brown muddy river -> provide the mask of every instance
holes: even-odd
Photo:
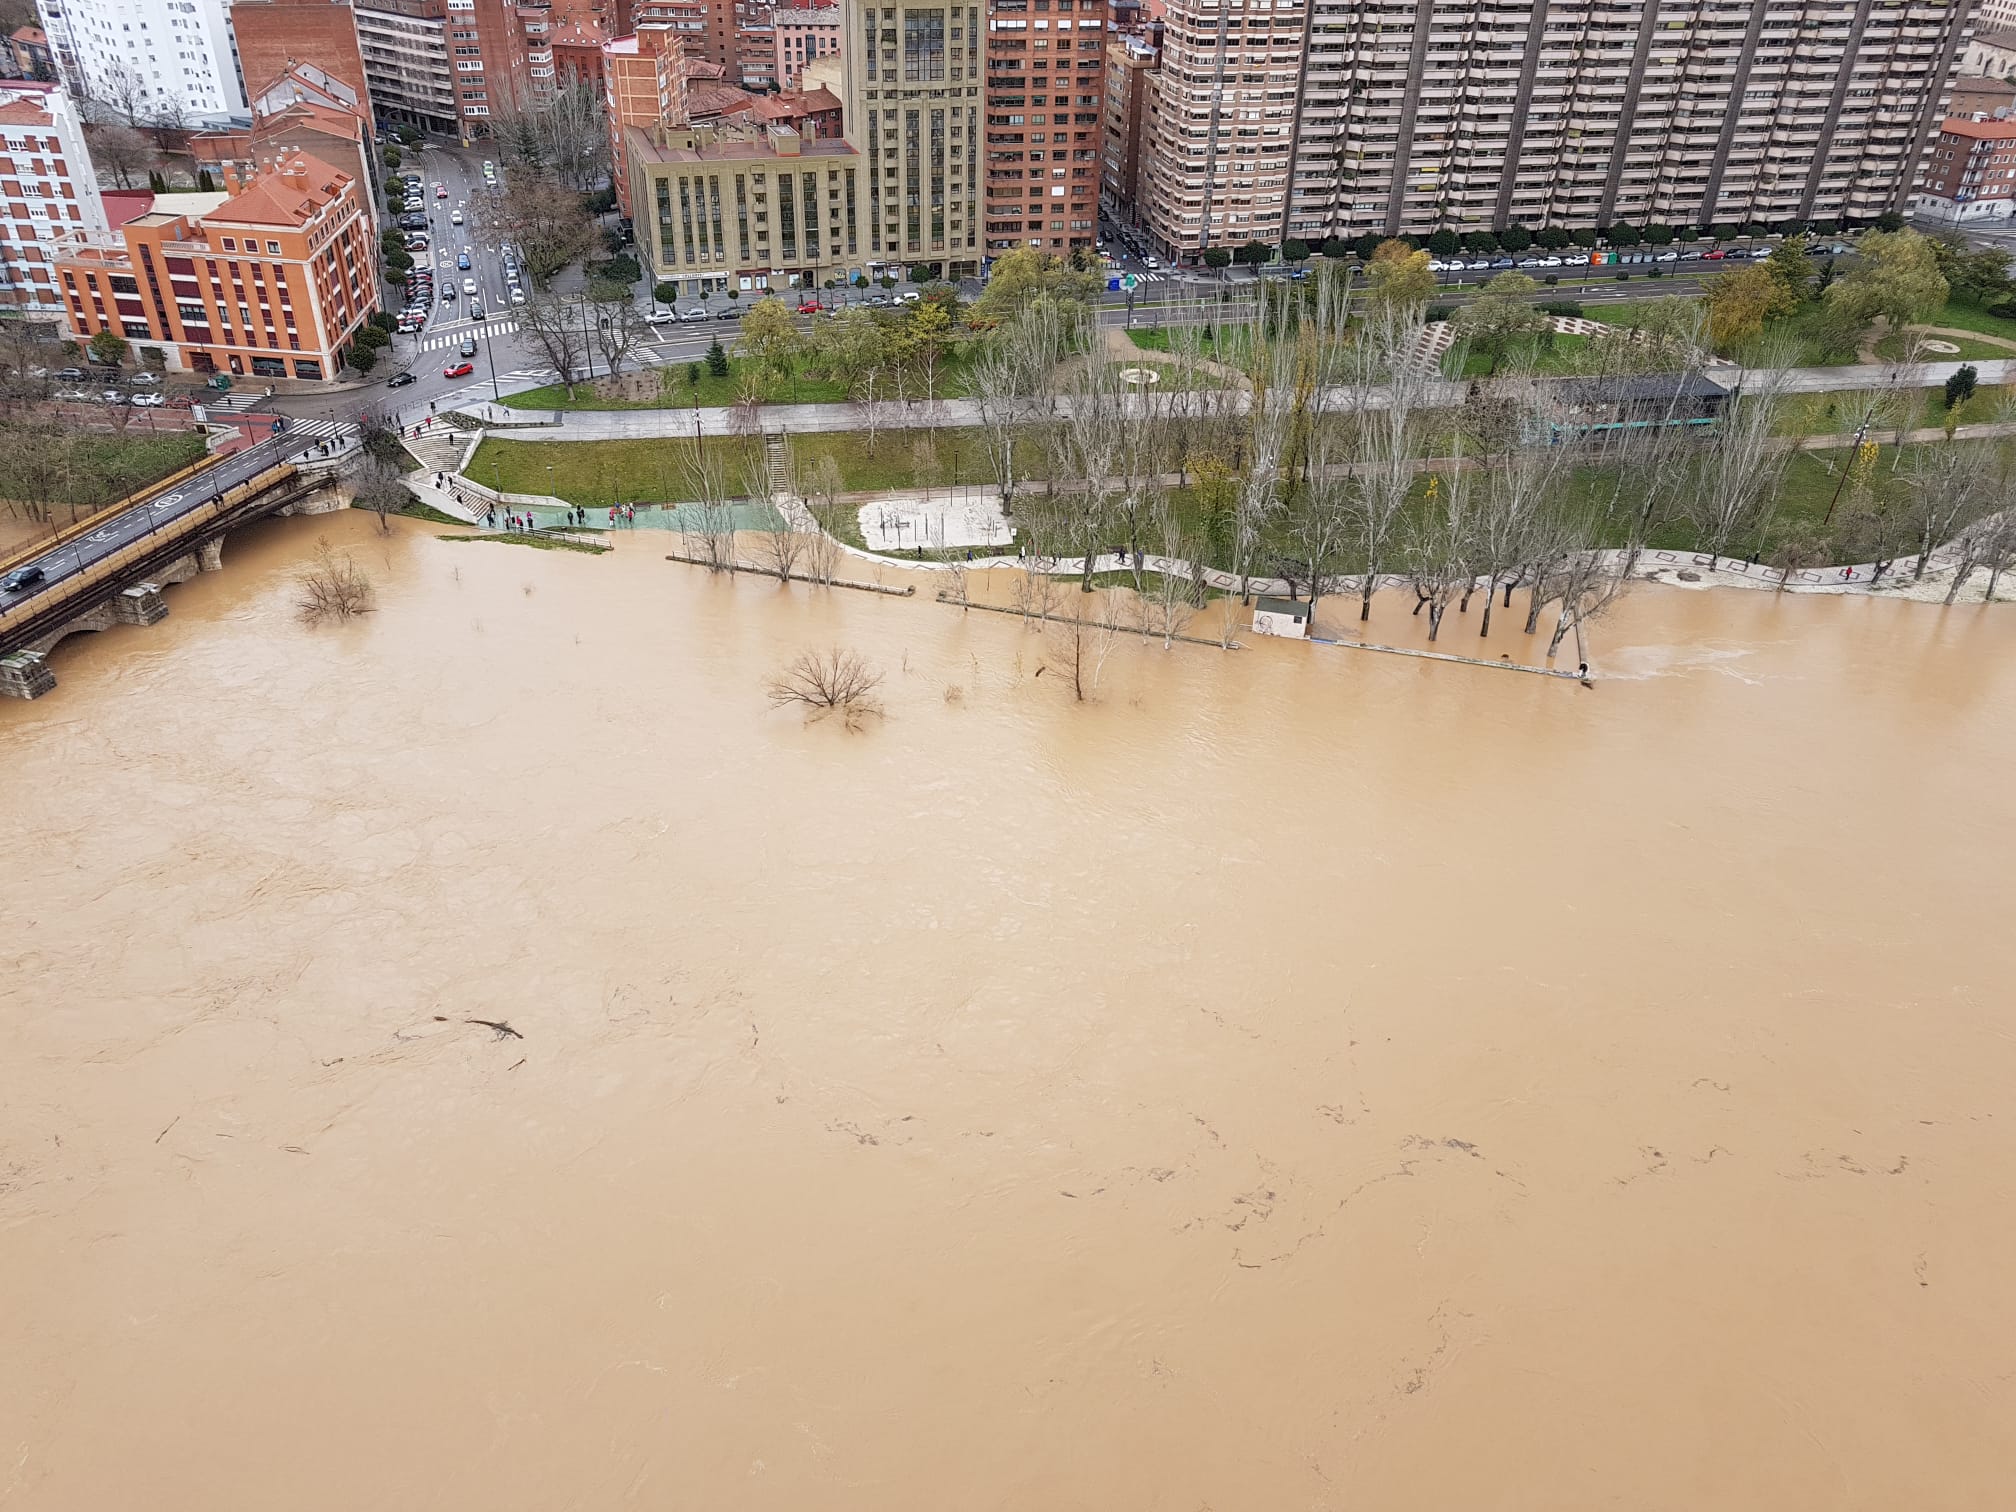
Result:
[[[2016,1459],[2016,1122],[2008,840],[2016,823],[2016,612],[1732,593],[1640,592],[1598,629],[1599,688],[1303,645],[1116,649],[1096,702],[1078,706],[1018,621],[915,601],[707,579],[640,535],[606,559],[441,543],[351,517],[260,526],[227,546],[226,571],[171,591],[168,622],[65,644],[53,697],[0,707],[0,1507],[21,1512],[426,1509],[1085,1509],[2003,1509]],[[856,736],[766,707],[760,683],[792,650],[842,642],[884,666],[890,719]],[[293,623],[291,575],[319,533],[354,542],[381,582],[380,612],[344,629]]]

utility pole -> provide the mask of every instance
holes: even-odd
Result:
[[[1858,429],[1851,444],[1850,456],[1843,470],[1822,522],[1823,527],[1829,523],[1847,480],[1859,458],[1859,450],[1866,438],[1870,423],[1866,416]]]

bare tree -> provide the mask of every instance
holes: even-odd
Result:
[[[534,294],[517,312],[519,329],[529,337],[550,366],[557,372],[570,397],[585,365],[588,342],[583,301],[577,297],[561,295],[542,290]]]
[[[1166,494],[1158,492],[1151,507],[1150,526],[1162,562],[1153,582],[1139,593],[1145,629],[1160,636],[1166,650],[1187,625],[1194,612],[1189,583],[1177,568],[1193,549]]]
[[[1423,365],[1413,359],[1421,328],[1418,312],[1377,307],[1368,312],[1359,330],[1347,393],[1365,460],[1356,468],[1350,499],[1358,555],[1364,566],[1360,620],[1367,621],[1379,579],[1388,569],[1398,530],[1414,485],[1420,441],[1420,412],[1427,393]]]
[[[607,122],[600,94],[592,88],[576,85],[561,89],[522,108],[502,107],[492,118],[492,130],[509,159],[547,173],[578,193],[600,184],[609,166]]]
[[[1709,554],[1712,568],[1740,535],[1761,535],[1775,510],[1781,479],[1790,454],[1776,442],[1775,425],[1784,393],[1786,366],[1776,365],[1748,369],[1726,403],[1709,448],[1694,473],[1686,509],[1696,528],[1697,546]]]
[[[1904,503],[1904,516],[1914,537],[1917,555],[1912,578],[1921,580],[1934,550],[1964,532],[1987,509],[1991,484],[1986,467],[1987,455],[1979,446],[1950,444],[1919,448],[1914,455]]]
[[[721,447],[708,452],[686,454],[681,465],[689,501],[681,508],[682,534],[691,555],[706,565],[711,572],[734,572],[739,566],[736,556],[733,508],[729,498],[726,463]]]
[[[547,175],[528,171],[513,175],[508,191],[501,188],[479,195],[477,206],[478,221],[503,241],[515,245],[536,287],[543,287],[554,274],[585,255],[596,245],[598,233],[593,220],[582,206],[580,194]],[[521,325],[528,305],[520,308]]]
[[[360,461],[350,479],[353,507],[368,509],[377,515],[381,533],[390,533],[389,515],[407,507],[412,497],[395,466],[377,457],[366,456]]]
[[[745,487],[751,498],[765,500],[770,507],[771,519],[764,529],[756,533],[756,560],[764,570],[777,576],[781,586],[789,583],[807,537],[793,517],[793,511],[803,507],[788,499],[780,500],[773,495],[770,487],[767,459],[761,451],[752,449],[745,460],[744,473]]]
[[[1070,681],[1075,701],[1084,702],[1095,692],[1118,634],[1113,589],[1099,593],[1096,600],[1081,601],[1080,607],[1090,610],[1093,617],[1060,618],[1051,622],[1049,634],[1052,651]]]
[[[883,715],[884,708],[876,694],[883,676],[857,652],[836,647],[823,651],[802,653],[766,683],[766,693],[773,706],[798,706],[813,711],[815,717],[839,711],[848,730],[858,730],[867,719]]]
[[[109,175],[118,188],[128,191],[152,169],[156,156],[152,145],[143,133],[131,125],[113,121],[87,127],[86,138],[91,161],[101,174]]]
[[[628,296],[627,288],[621,300],[594,300],[588,307],[595,321],[594,341],[610,377],[617,375],[629,357],[648,336],[650,328]]]
[[[342,621],[371,610],[375,604],[375,589],[370,579],[347,553],[336,553],[326,539],[318,541],[315,562],[296,579],[300,594],[296,611],[304,624],[316,624],[326,620]]]
[[[1415,613],[1427,610],[1430,642],[1438,640],[1440,625],[1450,603],[1474,579],[1470,563],[1472,527],[1470,475],[1458,457],[1454,470],[1429,476],[1425,497],[1409,517],[1405,535],[1405,553],[1408,575],[1416,595]]]

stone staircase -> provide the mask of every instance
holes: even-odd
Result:
[[[766,468],[769,492],[773,501],[790,493],[790,470],[788,449],[782,432],[765,432],[764,437]]]

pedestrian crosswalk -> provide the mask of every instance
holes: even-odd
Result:
[[[514,333],[518,328],[516,320],[500,319],[465,325],[457,329],[430,335],[422,334],[416,349],[421,352],[444,350],[459,346],[463,340],[474,336],[479,340],[492,339]]]
[[[325,419],[293,419],[288,422],[285,435],[319,439],[332,438],[341,439],[354,432],[354,427],[348,424]]]

